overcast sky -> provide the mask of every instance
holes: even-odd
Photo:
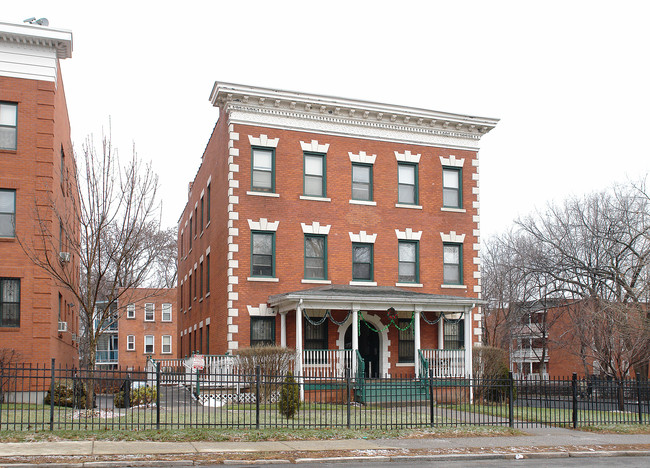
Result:
[[[1,0],[0,21],[19,22],[30,17],[48,17],[51,27],[72,30],[74,45],[72,57],[61,64],[76,150],[89,132],[99,136],[111,117],[113,138],[123,155],[128,155],[134,142],[139,156],[151,161],[161,180],[165,226],[175,225],[185,204],[188,184],[193,178],[219,112],[207,100],[215,80],[381,102],[502,119],[480,142],[481,229],[483,237],[507,229],[515,218],[573,194],[578,195],[644,176],[650,169],[647,136],[650,129],[650,2],[640,1],[420,1],[191,1],[15,1]]]

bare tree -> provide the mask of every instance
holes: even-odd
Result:
[[[79,205],[73,210],[61,211],[53,201],[37,203],[36,217],[40,231],[40,245],[23,246],[26,253],[35,264],[45,270],[60,284],[72,292],[79,303],[82,367],[93,369],[95,365],[97,344],[106,329],[117,319],[117,302],[129,289],[143,286],[149,282],[157,262],[169,251],[165,236],[160,234],[160,205],[157,200],[158,179],[149,164],[143,164],[135,153],[122,165],[109,137],[103,137],[99,151],[90,136],[83,145],[81,157],[77,157],[77,191],[75,199]],[[60,236],[65,236],[69,245],[65,247],[71,254],[70,260],[62,261],[54,244]],[[52,231],[51,212],[61,220],[59,228],[67,231],[60,234]],[[89,403],[93,399],[92,388],[87,393]]]
[[[161,253],[154,265],[152,275],[152,286],[162,288],[173,288],[176,286],[177,278],[178,243],[177,242],[177,227],[171,227],[153,234],[157,237],[155,244],[161,246]]]

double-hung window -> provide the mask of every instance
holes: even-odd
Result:
[[[129,319],[135,319],[135,314],[136,308],[135,304],[132,303],[127,305],[127,308],[126,313],[127,311],[126,318]]]
[[[304,350],[313,350],[310,352],[306,353],[306,364],[327,364],[327,352],[317,352],[328,349],[328,324],[329,320],[325,319],[322,323],[315,325],[306,319],[304,320]]]
[[[274,268],[275,232],[253,231],[251,234],[251,276],[266,277],[274,277],[275,272]]]
[[[322,197],[326,197],[326,158],[325,154],[317,153],[304,153],[304,196]]]
[[[16,191],[14,190],[0,189],[0,237],[15,237],[16,211]]]
[[[20,279],[10,278],[0,278],[0,327],[20,327]]]
[[[170,303],[163,303],[161,307],[162,317],[161,321],[166,322],[171,322],[172,320],[172,304]]]
[[[127,335],[127,345],[126,347],[127,351],[135,351],[135,335]]]
[[[164,354],[171,354],[172,352],[172,339],[171,335],[163,335],[161,341],[161,353]]]
[[[206,192],[207,196],[206,217],[206,228],[208,223],[209,225],[211,218],[211,183],[208,183]]]
[[[443,246],[443,282],[446,284],[452,284],[461,285],[463,280],[462,275],[462,244],[457,244],[445,243]]]
[[[373,166],[368,164],[352,164],[352,200],[368,201],[372,201],[373,197],[372,189],[373,173]]]
[[[210,254],[206,254],[206,280],[205,285],[206,297],[210,292]]]
[[[17,103],[0,102],[0,149],[9,150],[17,150]]]
[[[398,319],[398,362],[403,363],[410,363],[414,362],[415,353],[414,334],[414,326],[411,319]]]
[[[353,280],[358,281],[373,281],[373,244],[363,243],[354,243],[352,247],[353,249],[353,266],[352,271]]]
[[[260,317],[252,316],[250,324],[250,347],[256,346],[275,345],[275,317]]]
[[[398,246],[398,282],[403,283],[419,283],[419,264],[418,260],[419,248],[417,241],[399,241]]]
[[[317,235],[305,234],[304,265],[304,279],[327,279],[327,237],[323,235]]]
[[[398,203],[416,205],[418,204],[418,169],[416,164],[400,163],[398,165]]]
[[[443,167],[442,175],[443,177],[443,207],[452,208],[462,208],[462,168],[455,168]]]
[[[270,148],[260,148],[252,147],[252,167],[251,190],[255,191],[274,192],[275,190],[274,168],[275,158],[275,150]]]
[[[154,352],[154,336],[152,335],[145,335],[144,346],[144,353],[147,354],[153,354]]]
[[[144,308],[145,313],[144,316],[144,321],[151,322],[155,321],[155,307],[154,303],[145,303]]]

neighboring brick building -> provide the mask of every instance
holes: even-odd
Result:
[[[19,353],[20,362],[48,365],[53,357],[58,365],[78,366],[78,344],[74,338],[78,331],[78,310],[74,296],[28,259],[21,245],[43,257],[46,251],[57,267],[78,269],[79,261],[67,247],[79,239],[79,228],[74,211],[78,205],[75,164],[70,135],[70,126],[59,61],[72,56],[72,34],[68,31],[29,24],[0,23],[0,347],[13,349]],[[41,237],[38,222],[39,217],[52,236]]]
[[[463,373],[471,372],[471,345],[480,339],[480,303],[478,140],[495,126],[498,120],[354,100],[216,82],[210,98],[220,114],[193,182],[179,225],[179,262],[180,354],[221,354],[257,344],[275,343],[300,349],[299,372],[337,361],[342,366],[359,351],[369,376],[417,373],[419,349],[465,348],[457,353]],[[443,355],[431,352],[425,355],[434,361]],[[318,357],[313,349],[329,350]],[[447,314],[443,327],[440,314]]]
[[[98,342],[96,356],[96,368],[101,369],[120,369],[125,370],[144,369],[149,357],[158,360],[177,358],[179,354],[176,346],[178,334],[178,310],[176,304],[176,289],[158,289],[136,288],[128,290],[120,297],[119,305],[112,314],[116,319],[107,324]]]

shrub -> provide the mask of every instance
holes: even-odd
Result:
[[[122,408],[134,406],[146,405],[154,403],[157,397],[157,390],[153,387],[139,387],[130,391],[130,400],[129,405],[126,405],[125,396],[125,392],[121,391],[115,394],[114,399],[114,406],[118,408]]]
[[[498,348],[483,346],[473,347],[473,373],[475,378],[479,380],[475,394],[478,399],[495,402],[503,402],[507,400],[509,395],[509,363],[507,351]],[[514,396],[516,399],[516,392]]]
[[[86,390],[82,381],[78,379],[66,379],[55,382],[54,389],[54,395],[48,390],[43,403],[77,408],[86,408]]]
[[[279,409],[280,413],[288,419],[292,418],[299,411],[300,405],[300,392],[299,387],[294,378],[293,373],[289,371],[283,382],[280,393]]]
[[[261,371],[260,392],[260,402],[269,402],[273,396],[279,392],[283,377],[291,368],[296,356],[295,350],[276,346],[257,346],[238,350],[236,355],[237,361],[240,371],[248,382],[252,389],[255,385],[256,371],[258,365]]]

